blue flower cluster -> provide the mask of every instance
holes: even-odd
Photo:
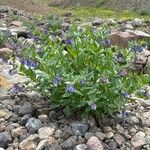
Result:
[[[105,39],[102,41],[102,45],[105,47],[108,47],[112,45],[112,44],[111,40],[107,39]]]
[[[29,60],[25,58],[20,58],[20,60],[19,60],[22,65],[25,65],[31,68],[36,68],[38,66],[38,62],[37,62],[33,60]]]
[[[74,40],[71,38],[67,38],[69,39],[64,40],[64,44],[69,45],[73,45],[74,44]]]
[[[17,83],[15,83],[12,88],[12,91],[15,93],[23,92],[22,86],[21,88]]]
[[[143,46],[139,45],[134,45],[131,47],[131,51],[135,52],[135,53],[139,52],[139,53],[143,52],[144,48]]]

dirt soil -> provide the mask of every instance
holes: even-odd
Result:
[[[9,6],[15,9],[22,10],[28,13],[35,14],[47,15],[51,10],[51,9],[46,3],[42,3],[42,0],[0,0],[0,6]]]

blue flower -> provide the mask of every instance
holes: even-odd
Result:
[[[19,85],[15,83],[13,86],[12,91],[16,93],[23,92],[23,90]]]
[[[32,39],[37,42],[39,41],[39,38],[35,36],[32,32],[29,32],[27,36],[28,38]]]
[[[107,39],[105,39],[102,41],[102,45],[105,47],[107,47],[111,46],[112,43],[111,40]]]
[[[24,58],[20,58],[19,60],[22,65],[25,65],[31,68],[36,68],[38,66],[38,62],[31,60],[26,59]]]
[[[125,61],[124,57],[122,53],[118,53],[115,55],[115,59],[118,63],[123,64],[125,63]]]
[[[87,81],[85,80],[81,80],[80,83],[82,85],[86,85]]]
[[[68,84],[66,88],[66,92],[71,93],[75,92],[75,89],[73,85],[72,84]]]
[[[38,63],[32,60],[27,60],[27,64],[26,65],[31,68],[36,68],[38,65]]]
[[[123,69],[124,70],[121,70],[118,72],[119,76],[124,77],[126,77],[128,74],[127,70]]]
[[[124,92],[123,95],[123,97],[128,99],[132,97],[131,96],[128,92]]]
[[[69,45],[73,45],[74,44],[74,40],[71,38],[67,38],[69,39],[64,40],[64,44]]]
[[[58,75],[56,75],[56,76],[53,80],[53,84],[56,86],[61,85],[62,79],[62,77]]]
[[[144,48],[143,46],[137,45],[133,45],[133,47],[131,47],[131,51],[136,52],[134,53],[138,52],[141,53],[139,52],[143,52]]]
[[[24,58],[19,58],[19,62],[23,65],[27,65],[27,60]]]
[[[88,106],[89,105],[91,110],[96,110],[97,108],[96,103],[92,102],[88,102]]]
[[[149,96],[148,90],[146,89],[141,89],[141,94],[145,97]]]
[[[7,64],[8,63],[8,59],[4,57],[1,58],[2,62],[3,63]]]

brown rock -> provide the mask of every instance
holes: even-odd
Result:
[[[4,118],[7,114],[5,111],[1,110],[0,111],[0,118]]]
[[[150,35],[144,32],[140,31],[128,30],[124,30],[126,31],[115,31],[111,33],[109,37],[111,40],[113,45],[115,45],[122,48],[127,48],[129,43],[130,42],[136,40],[150,40]]]
[[[116,142],[119,146],[123,145],[121,144],[126,140],[119,134],[118,134],[114,136],[114,138]]]
[[[132,138],[131,141],[132,147],[133,145],[134,150],[141,150],[141,147],[147,143],[145,139],[145,133],[141,132],[136,133]]]
[[[134,67],[137,72],[142,73],[148,73],[150,70],[150,51],[146,50],[144,50],[144,51],[136,55],[135,59],[134,57],[134,61],[133,64],[134,62]]]
[[[27,130],[23,127],[19,127],[15,129],[13,131],[12,129],[11,135],[12,133],[12,137],[18,137],[22,135],[23,134],[27,134]]]
[[[27,139],[23,140],[19,145],[19,149],[22,150],[36,150],[37,144],[39,142],[38,139],[38,135],[34,134],[35,135],[30,135]]]
[[[5,130],[6,124],[7,123],[3,122],[1,123],[0,124],[0,132],[3,132]]]
[[[23,140],[25,141],[22,141],[19,145],[20,150],[36,150],[36,146],[37,146],[35,143],[35,142],[27,140]]]
[[[4,88],[9,89],[13,86],[12,85],[9,80],[8,80],[4,77],[0,75],[0,87]]]
[[[0,51],[0,55],[11,55],[12,54],[12,50],[8,48],[1,48]]]
[[[22,26],[22,22],[18,21],[12,21],[10,24],[10,25],[18,27]]]
[[[94,136],[92,137],[87,141],[87,145],[89,150],[104,150],[104,148],[101,142],[97,137]]]

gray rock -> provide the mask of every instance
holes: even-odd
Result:
[[[59,138],[62,137],[63,131],[58,129],[58,130],[55,131],[55,138]]]
[[[143,20],[141,19],[135,18],[131,23],[133,26],[138,27],[142,25],[143,24]]]
[[[33,114],[34,110],[34,109],[30,102],[26,102],[26,104],[25,102],[23,106],[19,108],[18,113],[18,114],[22,116],[26,114]]]
[[[108,140],[106,142],[108,145],[110,149],[111,150],[116,150],[117,148],[117,143],[112,139]]]
[[[30,118],[32,117],[31,114],[28,114],[24,115],[21,119],[20,123],[22,126],[26,126],[25,125]]]
[[[144,107],[146,107],[150,106],[150,101],[149,100],[139,99],[138,98],[137,103],[138,103]]]
[[[81,145],[77,145],[74,149],[75,150],[87,150],[88,148],[86,144],[79,144]]]
[[[141,131],[137,133],[132,137],[131,142],[132,145],[134,149],[141,149],[142,146],[146,144],[147,144],[145,136],[145,133]]]
[[[89,128],[87,124],[79,123],[73,123],[71,124],[72,130],[74,133],[74,134],[78,136],[79,135],[83,135],[84,136],[88,130],[88,128]]]
[[[0,13],[8,13],[8,11],[9,11],[7,7],[3,6],[0,6]]]
[[[78,136],[78,140],[77,138],[78,142],[78,144],[82,144],[86,142],[86,139],[82,136]]]
[[[112,26],[117,24],[117,22],[115,20],[110,18],[111,19],[107,19],[106,22],[108,25]]]
[[[129,124],[139,124],[139,119],[135,116],[130,116],[126,119]]]
[[[87,132],[85,135],[85,139],[87,140],[91,138],[93,135],[94,137],[94,133],[90,132]]]
[[[150,127],[150,111],[146,112],[144,112],[141,116],[142,125],[146,127]]]
[[[106,134],[106,138],[109,139],[113,138],[114,134],[113,132],[109,132],[107,133]]]
[[[25,125],[27,129],[29,132],[30,133],[34,133],[43,126],[43,125],[40,120],[32,117],[33,118],[31,118],[27,121],[26,125]]]
[[[6,132],[8,131],[0,133],[0,147],[6,148],[8,145],[8,144],[12,142],[12,138],[10,132]]]
[[[100,132],[97,132],[96,131],[95,136],[101,140],[104,140],[106,136],[104,133]]]
[[[93,26],[97,26],[101,25],[104,21],[100,18],[95,18],[95,19],[92,23]]]
[[[119,134],[116,134],[114,137],[115,140],[118,145],[121,146],[124,141],[125,141],[124,137]]]
[[[74,148],[77,143],[77,137],[75,136],[71,136],[71,137],[62,143],[60,144],[63,149],[64,150],[69,150]]]
[[[60,146],[57,144],[49,144],[45,146],[44,150],[62,150],[61,146]]]

